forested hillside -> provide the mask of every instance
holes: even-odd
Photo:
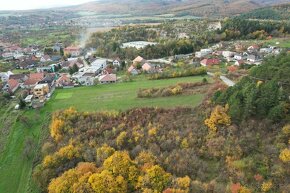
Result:
[[[259,19],[282,20],[289,20],[290,18],[290,4],[284,4],[282,5],[271,7],[262,8],[251,11],[250,12],[241,14],[239,17],[243,19]]]
[[[250,75],[235,86],[227,89],[218,82],[212,85],[204,102],[198,107],[194,109],[186,108],[165,109],[151,108],[132,109],[124,112],[107,112],[95,113],[79,112],[72,108],[54,113],[50,127],[50,137],[42,146],[42,157],[34,171],[33,178],[44,192],[56,193],[65,192],[98,192],[107,193],[144,192],[148,193],[159,192],[171,193],[176,192],[184,193],[191,192],[230,192],[234,193],[265,192],[285,192],[289,191],[290,157],[289,141],[290,137],[289,106],[289,76],[290,70],[289,55],[285,54],[274,58],[270,58],[259,67],[253,68]],[[241,109],[239,115],[232,110]],[[215,90],[220,91],[212,96]]]

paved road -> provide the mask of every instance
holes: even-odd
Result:
[[[222,75],[221,74],[220,79],[228,86],[234,86],[235,84],[236,83],[226,77]],[[214,76],[214,73],[208,72],[206,73],[210,76]]]
[[[235,84],[233,81],[224,76],[220,76],[220,78],[226,85],[230,86],[234,86]]]

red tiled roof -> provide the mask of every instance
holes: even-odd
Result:
[[[28,79],[24,82],[24,85],[35,85],[36,84],[41,80],[33,79],[30,78]]]
[[[71,46],[66,48],[65,47],[64,51],[77,51],[81,49],[78,47]]]
[[[141,62],[145,59],[140,56],[139,56],[137,57],[133,60],[133,63],[136,63]]]
[[[215,65],[220,63],[221,62],[217,59],[203,59],[200,63],[207,66]]]
[[[29,77],[29,79],[35,79],[39,81],[41,81],[44,77],[44,73],[31,73]]]
[[[128,72],[130,72],[136,68],[132,65],[128,68]]]
[[[117,80],[116,74],[108,74],[101,76],[99,80],[100,81],[104,82],[115,81]]]
[[[12,90],[17,87],[19,86],[19,85],[18,81],[17,81],[13,79],[9,79],[11,80],[7,80],[9,81],[7,82],[9,86],[10,89]]]

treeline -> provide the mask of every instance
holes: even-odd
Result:
[[[277,57],[273,57],[266,59],[261,66],[253,67],[250,72],[249,76],[245,77],[233,87],[231,87],[224,92],[218,91],[213,98],[217,104],[229,104],[229,113],[234,120],[241,121],[251,117],[255,117],[261,119],[266,117],[270,120],[277,121],[290,118],[290,103],[289,99],[290,87],[290,80],[289,76],[290,70],[290,54],[283,54]]]
[[[206,77],[205,79],[204,77],[203,82],[189,83],[179,83],[175,85],[161,88],[157,88],[141,89],[138,90],[137,95],[138,98],[148,98],[163,97],[179,95],[192,92],[194,91],[194,89],[198,88],[207,84],[208,83]]]
[[[148,79],[151,80],[165,79],[172,78],[184,77],[202,75],[206,75],[207,73],[207,71],[205,67],[199,67],[197,68],[189,66],[185,66],[184,68],[174,68],[164,69],[164,71],[160,73],[156,73],[148,75]]]
[[[222,29],[218,31],[218,33],[221,37],[222,40],[243,39],[264,39],[271,35],[272,36],[279,36],[290,33],[290,23],[289,21],[285,22],[269,21],[262,21],[252,20],[242,19],[238,17],[234,18],[225,20],[223,23]]]

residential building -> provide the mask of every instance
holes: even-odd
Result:
[[[7,82],[8,81],[10,76],[14,74],[10,71],[6,71],[8,72],[0,72],[0,77],[2,82]]]
[[[215,58],[211,59],[204,59],[199,63],[203,66],[211,66],[216,65],[220,63],[220,60],[218,59],[213,59]]]
[[[44,99],[45,97],[49,92],[49,85],[47,84],[38,84],[34,87],[33,92],[33,94],[35,98],[40,99]]]
[[[127,71],[131,74],[134,75],[138,75],[139,73],[139,72],[132,64],[128,69]]]
[[[138,64],[143,65],[146,61],[143,57],[139,56],[137,56],[133,61],[133,65],[137,65]]]
[[[71,46],[64,49],[64,55],[71,55],[72,57],[76,57],[80,55],[81,53],[81,49],[78,47]]]
[[[20,84],[19,82],[13,79],[11,79],[7,81],[6,85],[5,85],[3,90],[7,91],[8,92],[13,93],[19,88]]]
[[[117,58],[113,60],[113,65],[115,66],[119,66],[117,67],[121,66],[121,62],[120,58]]]
[[[117,77],[116,74],[104,74],[106,75],[101,75],[98,79],[101,84],[114,83],[117,81]]]

